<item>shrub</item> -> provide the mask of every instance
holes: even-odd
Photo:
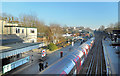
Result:
[[[48,45],[48,49],[51,51],[56,50],[58,48],[55,44],[51,43]]]

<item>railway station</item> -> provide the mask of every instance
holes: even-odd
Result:
[[[110,41],[112,40],[108,37],[110,37],[109,35],[104,33],[104,32],[97,31],[96,33],[95,31],[95,38],[91,38],[91,40],[88,40],[78,47],[78,48],[73,50],[73,52],[72,52],[66,56],[59,60],[54,63],[54,64],[43,71],[39,73],[40,75],[49,74],[58,74],[62,75],[63,74],[72,75],[76,74],[74,75],[79,75],[83,74],[87,75],[92,74],[96,75],[100,74],[107,75],[114,75],[112,74],[118,75],[119,73],[119,68],[118,68],[120,63],[119,62],[119,47],[118,49],[119,41],[118,43],[119,39],[118,37],[116,42],[114,41]],[[112,46],[110,45],[114,45],[115,44],[118,46]],[[79,51],[79,53],[76,52]],[[106,37],[105,39],[103,38]],[[62,67],[57,67],[60,66]],[[112,44],[113,42],[114,44]]]
[[[119,64],[120,66],[120,20],[119,16],[120,10],[119,11],[120,5],[120,1],[117,0],[111,1],[106,0],[100,1],[97,0],[94,2],[90,0],[89,1],[85,0],[76,0],[52,1],[48,1],[44,0],[43,2],[34,0],[35,1],[18,1],[16,2],[12,1],[4,0],[0,2],[2,7],[0,15],[0,63],[1,61],[0,68],[0,76],[19,76],[23,75],[36,76],[50,76],[48,75],[55,76],[80,76],[84,75],[89,76],[93,75],[94,76],[120,76]]]
[[[2,66],[0,67],[1,69],[1,73],[3,74],[15,68],[19,67],[19,66],[24,64],[30,61],[31,60],[30,56],[25,55],[24,53],[33,49],[35,49],[41,47],[42,47],[43,44],[41,43],[23,43],[23,40],[18,37],[19,36],[13,35],[2,35],[2,39],[1,43],[2,41],[2,46],[0,46],[1,47],[0,52],[0,58],[2,62]]]
[[[119,67],[118,69],[119,62],[117,62],[119,59],[119,51],[118,46],[116,49],[116,46],[110,46],[113,45],[119,45],[119,38],[117,38],[116,42],[111,40],[109,37],[109,35],[99,31],[97,32],[95,32],[95,37],[93,37],[89,39],[85,42],[84,42],[80,45],[81,42],[77,42],[77,46],[79,47],[73,49],[67,54],[65,54],[65,51],[62,51],[63,53],[63,57],[61,57],[58,55],[61,51],[57,51],[51,55],[53,56],[54,54],[57,56],[53,58],[48,56],[48,59],[43,62],[49,62],[49,66],[42,71],[37,74],[41,74],[60,74],[87,74],[85,75],[93,74],[97,75],[98,74],[112,75],[113,74],[119,74]],[[17,52],[11,56],[9,52],[9,56],[8,56],[4,54],[2,55],[3,59],[1,59],[5,62],[6,61],[9,63],[3,64],[3,72],[11,71],[9,69],[5,70],[7,68],[15,69],[14,68],[16,64],[16,67],[20,65],[24,64],[30,61],[30,56],[25,56],[24,53],[25,52],[33,49],[36,48],[40,47],[38,43],[20,43],[20,41],[19,39],[19,43],[11,44],[13,45],[8,45],[8,47],[10,47],[18,44],[19,50],[21,49],[25,49],[25,51]],[[31,67],[27,67],[30,69],[30,68],[33,69],[35,67],[37,67],[35,72],[39,72],[37,70],[38,66],[33,64],[33,66]],[[76,42],[74,45],[74,46],[71,45],[71,47],[74,47],[76,46]],[[26,67],[26,70],[22,70],[27,72],[25,73],[29,73],[28,72]],[[18,61],[20,62],[21,61],[21,63],[17,64]],[[32,73],[33,72],[34,75],[34,71],[32,71],[31,71],[31,75]],[[52,60],[50,59],[53,59],[53,62],[51,62]],[[61,65],[61,67],[57,67],[60,65]],[[38,62],[35,63],[38,64]],[[16,46],[16,48],[15,51],[17,48]],[[106,35],[106,39],[105,37]],[[7,48],[7,46],[5,47]],[[17,59],[21,59],[19,60]],[[11,64],[11,68],[10,66]],[[100,39],[97,39],[98,38]],[[3,56],[4,55],[6,56]],[[10,63],[11,62],[13,63]]]

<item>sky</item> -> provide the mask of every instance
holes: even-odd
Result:
[[[57,23],[62,25],[63,27],[66,23],[67,26],[76,26],[76,27],[80,26],[89,27],[93,29],[99,28],[101,24],[107,27],[110,23],[114,23],[118,21],[118,3],[116,2],[2,2],[2,12],[5,13],[10,14],[16,17],[19,17],[20,14],[32,14],[30,13],[37,15],[37,16],[40,20],[44,21],[45,24],[48,25],[51,23]]]

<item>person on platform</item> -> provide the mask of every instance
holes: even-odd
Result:
[[[42,60],[40,60],[39,67],[39,71],[45,70],[44,69],[44,61]]]
[[[48,62],[46,62],[45,67],[46,69],[48,66]]]
[[[63,55],[63,51],[60,52],[60,56],[62,59]]]

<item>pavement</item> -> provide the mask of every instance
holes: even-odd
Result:
[[[23,65],[7,73],[8,74],[38,74],[39,72],[39,67],[38,63],[39,65],[38,59],[40,58],[40,54],[39,54],[36,52],[28,51],[30,52],[25,53],[32,57],[31,59],[34,61],[30,61],[30,62]],[[80,41],[78,41],[73,45],[75,46],[70,45],[61,49],[54,52],[48,55],[48,58],[44,61],[44,65],[47,61],[48,62],[48,66],[49,66],[55,62],[60,59],[60,51],[63,51],[63,56],[65,56],[71,52],[73,52],[69,50],[69,48],[73,48],[70,50],[75,49],[79,48],[77,47],[80,46]]]

